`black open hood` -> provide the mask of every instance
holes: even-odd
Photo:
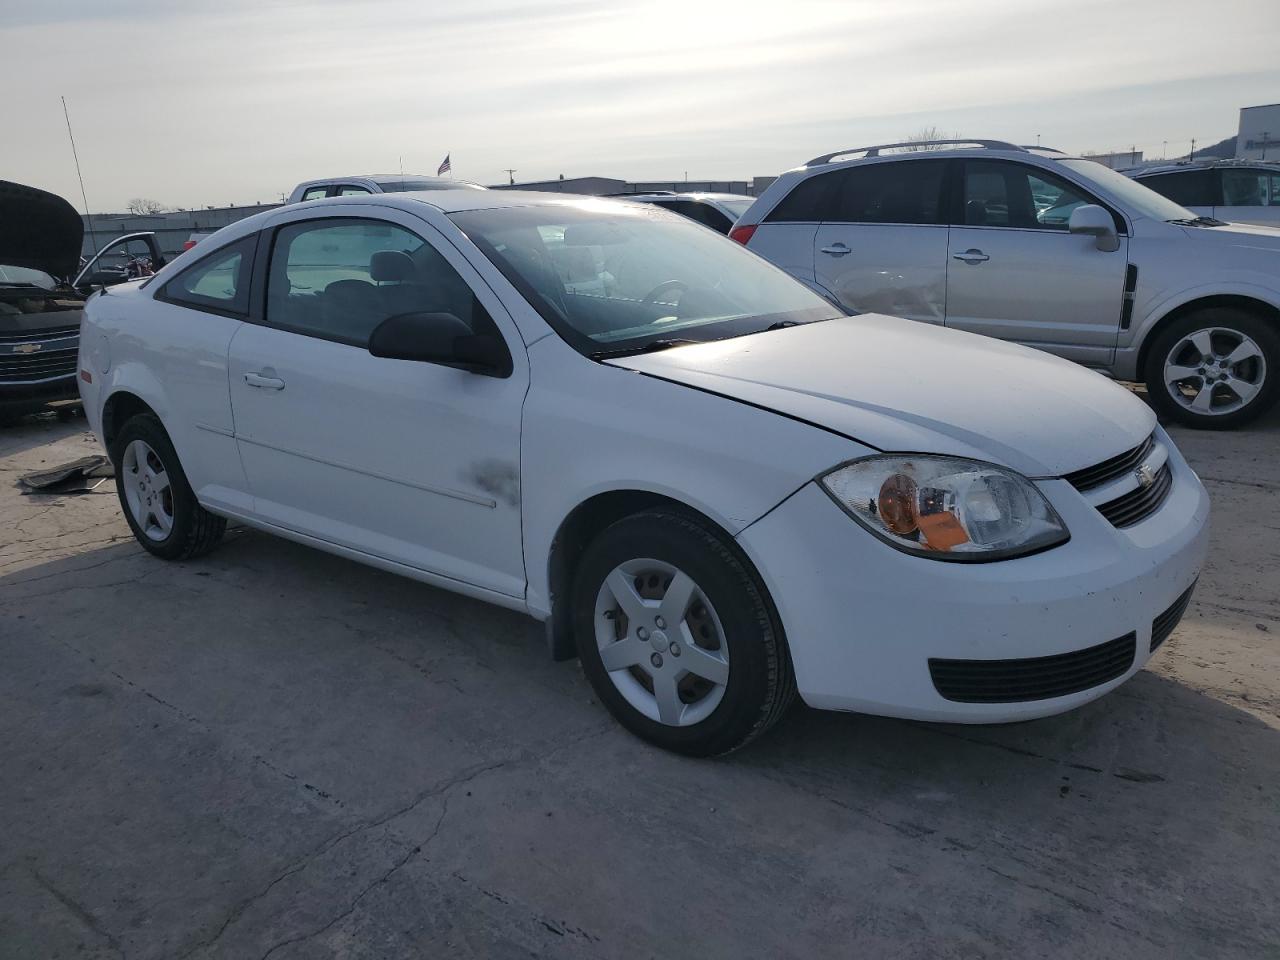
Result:
[[[41,270],[60,280],[69,280],[77,273],[84,229],[81,217],[70,203],[55,194],[32,187],[0,180],[0,263]]]

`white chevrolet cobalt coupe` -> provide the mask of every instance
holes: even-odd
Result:
[[[815,707],[951,722],[1004,722],[1058,713],[1103,695],[1140,669],[1182,616],[1205,554],[1209,506],[1204,488],[1145,405],[1106,379],[1060,358],[979,336],[877,315],[848,316],[742,246],[672,213],[624,202],[511,192],[445,191],[318,200],[267,212],[223,229],[146,281],[111,288],[88,301],[81,343],[79,384],[90,423],[114,459],[122,509],[140,544],[163,559],[186,559],[213,548],[229,519],[544,619],[553,656],[577,656],[601,700],[630,731],[672,750],[704,756],[734,750],[769,728],[798,695]]]

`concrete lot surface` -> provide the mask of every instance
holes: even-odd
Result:
[[[0,957],[6,958],[867,957],[1255,958],[1280,955],[1280,416],[1250,430],[1223,434],[1176,432],[1178,441],[1208,485],[1214,506],[1212,554],[1185,622],[1146,670],[1111,696],[1063,717],[997,728],[934,725],[796,710],[765,740],[722,761],[693,761],[664,754],[621,732],[594,699],[576,664],[549,662],[539,626],[528,619],[251,531],[235,531],[211,557],[176,566],[149,557],[130,538],[110,482],[85,496],[20,496],[17,475],[97,451],[82,422],[40,419],[0,430]]]

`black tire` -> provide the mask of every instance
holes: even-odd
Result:
[[[159,419],[151,414],[138,414],[127,420],[115,438],[110,453],[115,472],[117,492],[124,515],[138,542],[151,553],[166,560],[183,560],[197,557],[213,549],[222,537],[226,526],[225,518],[213,514],[201,507],[192,491],[173,446]],[[143,440],[159,458],[168,477],[173,519],[172,526],[164,540],[156,540],[145,534],[133,514],[125,493],[124,464],[125,449],[135,440]]]
[[[1253,421],[1271,408],[1280,396],[1280,330],[1275,322],[1244,310],[1228,307],[1215,307],[1198,310],[1178,318],[1158,331],[1150,345],[1142,372],[1151,402],[1163,419],[1202,429],[1232,429]],[[1178,345],[1197,331],[1212,329],[1228,331],[1249,337],[1262,352],[1262,365],[1235,369],[1231,372],[1262,377],[1260,389],[1248,402],[1236,409],[1220,413],[1198,413],[1175,398],[1164,380],[1164,364]],[[1211,374],[1218,372],[1212,363],[1206,366]],[[1220,389],[1219,396],[1231,396]],[[1194,350],[1187,348],[1188,360]],[[1230,335],[1221,338],[1230,343]]]
[[[794,702],[796,691],[794,673],[780,623],[762,583],[737,545],[698,518],[657,509],[627,517],[609,526],[586,548],[577,567],[571,596],[573,632],[582,666],[597,695],[619,722],[633,733],[665,749],[693,756],[715,756],[738,749],[770,729]],[[644,557],[672,565],[690,576],[718,615],[728,650],[729,672],[721,700],[707,717],[689,726],[669,726],[647,716],[631,704],[612,681],[602,662],[595,632],[596,598],[606,577],[619,565]]]

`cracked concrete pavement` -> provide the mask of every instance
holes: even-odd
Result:
[[[622,733],[594,700],[577,666],[547,660],[539,625],[520,616],[247,530],[235,530],[209,558],[174,566],[149,557],[131,539],[109,482],[85,496],[24,496],[13,486],[18,474],[98,451],[80,422],[34,419],[0,433],[0,956],[16,958],[243,958],[909,956],[1280,957],[1276,877],[1280,830],[1280,415],[1244,432],[1176,434],[1211,491],[1215,512],[1211,557],[1185,621],[1147,669],[1111,696],[1062,717],[997,728],[946,726],[796,710],[764,741],[713,763],[668,756]]]

